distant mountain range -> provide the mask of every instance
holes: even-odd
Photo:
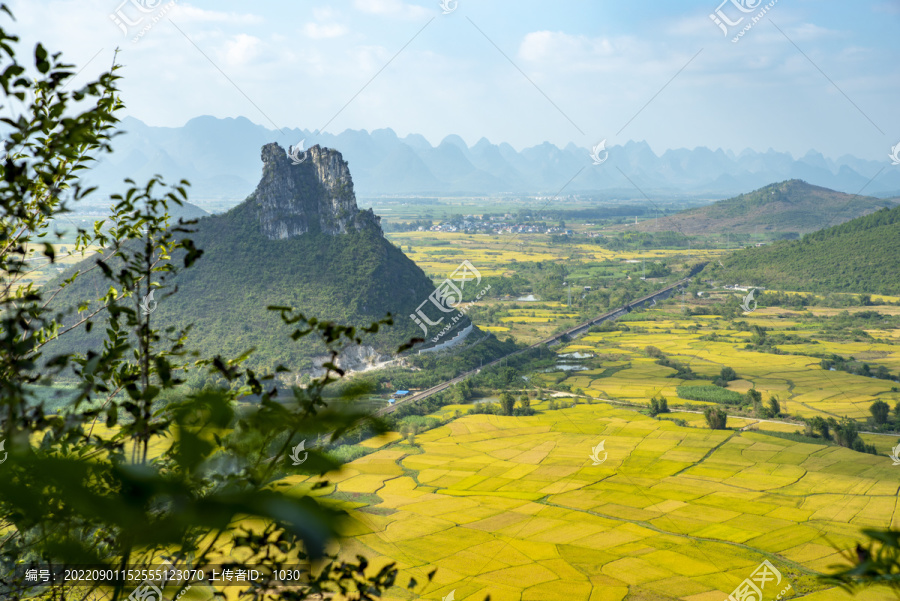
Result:
[[[119,191],[126,176],[142,182],[158,172],[171,182],[185,177],[192,183],[190,201],[204,208],[236,205],[252,192],[263,168],[255,149],[274,141],[286,147],[305,141],[305,147],[318,144],[339,150],[352,168],[358,196],[362,198],[397,195],[536,195],[601,193],[600,197],[620,199],[684,196],[709,198],[729,196],[779,181],[797,179],[847,193],[892,196],[900,194],[900,167],[892,167],[888,161],[869,161],[846,155],[835,161],[813,151],[796,160],[786,152],[745,150],[740,153],[704,148],[668,150],[658,157],[646,142],[628,142],[623,146],[611,146],[603,164],[594,166],[589,149],[570,144],[562,149],[548,142],[518,151],[507,143],[495,144],[483,138],[470,147],[457,135],[449,135],[434,148],[422,135],[413,134],[400,138],[391,129],[347,130],[337,135],[298,129],[269,130],[242,117],[222,119],[201,115],[181,127],[151,127],[130,116],[120,123],[125,133],[113,140],[114,154],[102,156],[89,181],[104,192]]]
[[[801,180],[791,180],[769,185],[749,193],[701,207],[689,209],[667,217],[643,222],[636,227],[644,231],[676,231],[685,235],[733,233],[788,233],[805,234],[845,222],[881,209],[895,206],[900,199],[885,199],[847,194],[807,183]]]

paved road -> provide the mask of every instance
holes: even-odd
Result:
[[[464,373],[448,381],[410,396],[378,410],[375,415],[384,415],[394,412],[397,407],[424,399],[444,390],[468,377],[479,373],[482,369],[496,365],[509,358],[539,347],[543,345],[553,345],[561,342],[564,337],[574,337],[585,332],[592,326],[628,313],[635,308],[654,299],[671,295],[677,288],[687,283],[694,274],[693,271],[690,276],[676,282],[649,295],[630,302],[623,306],[586,321],[580,324],[533,344],[530,346],[495,360],[479,368]]]

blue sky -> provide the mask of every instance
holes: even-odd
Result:
[[[82,81],[108,65],[118,44],[127,113],[152,125],[179,126],[194,116],[244,117],[268,127],[297,127],[329,130],[393,128],[400,136],[418,132],[435,144],[448,134],[458,134],[471,145],[483,137],[520,148],[548,142],[588,147],[606,138],[608,146],[645,139],[657,154],[672,148],[775,149],[799,156],[814,148],[832,159],[847,154],[881,161],[900,140],[900,51],[897,44],[900,0],[778,0],[736,43],[733,36],[772,1],[744,0],[614,2],[607,0],[458,0],[453,11],[444,16],[437,0],[362,0],[265,2],[154,0],[18,0],[10,3],[19,23],[15,29],[29,45],[39,38],[83,69]],[[709,17],[717,8],[731,21],[743,20],[725,35]],[[136,24],[120,30],[109,16],[117,13]],[[153,24],[135,41],[140,28]]]

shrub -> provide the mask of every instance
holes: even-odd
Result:
[[[645,346],[645,352],[648,356],[656,358],[663,358],[665,355],[661,350],[654,346]]]

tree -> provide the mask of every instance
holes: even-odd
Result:
[[[885,424],[888,420],[890,412],[890,406],[885,402],[881,400],[876,400],[870,407],[870,411],[874,419],[877,424]]]
[[[526,410],[530,409],[530,400],[527,394],[523,394],[520,399],[520,405],[523,410]]]
[[[512,394],[508,392],[504,392],[500,394],[499,400],[501,408],[503,415],[512,415],[513,413],[515,403],[515,399]]]
[[[519,403],[520,405],[516,412],[516,413],[521,415],[526,416],[534,415],[534,410],[530,404],[530,400],[527,394],[523,394],[520,399]]]
[[[827,440],[831,440],[830,426],[830,422],[820,416],[816,416],[811,419],[809,423],[811,424],[813,429],[817,431],[823,438]]]
[[[770,395],[768,402],[768,408],[773,417],[777,417],[781,415],[781,410],[779,401],[775,395]]]
[[[767,339],[766,328],[758,325],[754,325],[751,329],[752,333],[751,339],[753,345],[758,347],[766,344]]]
[[[663,352],[659,348],[649,345],[645,347],[644,351],[648,356],[656,358],[661,358],[665,356]]]
[[[840,445],[852,449],[854,444],[858,439],[858,427],[855,421],[848,420],[847,418],[843,418],[839,423],[833,418],[829,418],[828,421],[834,434],[833,435],[834,440]]]
[[[765,417],[773,417],[768,412],[764,411],[761,404],[762,399],[762,395],[756,388],[748,390],[746,394],[745,393],[746,402],[752,405],[757,415],[761,414]]]
[[[324,389],[344,375],[333,363],[345,344],[360,344],[363,334],[376,332],[389,318],[360,329],[312,319],[286,308],[275,308],[295,329],[293,340],[309,335],[319,337],[332,354],[322,377],[278,400],[273,374],[261,375],[240,367],[245,357],[200,357],[187,353],[188,331],[158,330],[152,320],[151,293],[176,293],[167,287],[168,277],[177,270],[191,268],[203,253],[190,240],[190,222],[171,223],[167,210],[186,200],[186,181],[169,188],[156,178],[140,186],[131,181],[125,195],[114,195],[110,218],[78,232],[73,253],[95,246],[104,249],[93,265],[106,281],[96,297],[80,299],[77,307],[54,306],[58,291],[82,275],[77,273],[52,288],[37,288],[24,279],[38,253],[53,265],[57,256],[48,225],[68,211],[67,202],[85,199],[91,191],[79,178],[100,153],[107,152],[122,103],[118,97],[116,65],[79,90],[65,91],[75,71],[38,43],[34,51],[35,80],[29,80],[15,54],[17,38],[0,27],[0,55],[5,63],[0,79],[7,103],[14,96],[25,105],[21,114],[3,118],[6,154],[0,162],[0,428],[8,457],[0,474],[0,520],[5,526],[0,548],[0,578],[6,586],[21,588],[24,578],[13,569],[22,565],[76,566],[90,564],[113,570],[159,566],[165,558],[176,569],[205,567],[225,548],[235,568],[271,572],[285,553],[318,568],[305,572],[304,590],[279,592],[282,599],[301,599],[313,594],[371,599],[393,584],[397,571],[391,563],[372,573],[364,558],[348,563],[328,554],[327,544],[338,535],[341,512],[315,496],[286,494],[274,484],[288,473],[300,473],[314,481],[342,464],[310,441],[335,442],[368,418],[345,399],[323,399]],[[105,332],[104,344],[80,354],[50,352],[54,340],[95,324]],[[34,393],[34,384],[52,385],[63,374],[78,381],[59,410],[49,411]],[[102,597],[117,601],[124,598],[126,582],[87,585],[77,598]],[[71,598],[55,582],[28,598]],[[201,389],[184,386],[187,374],[206,373]],[[292,468],[287,456],[303,452],[303,461]],[[249,519],[254,525],[252,532],[235,519]]]
[[[729,382],[738,379],[738,377],[734,369],[726,366],[721,369],[719,377],[726,382]]]
[[[724,409],[716,407],[706,407],[704,410],[704,415],[707,423],[710,428],[715,430],[726,429],[727,415]]]
[[[667,399],[663,396],[659,395],[653,397],[650,402],[650,414],[652,418],[662,413],[666,413],[670,412],[667,403]]]

